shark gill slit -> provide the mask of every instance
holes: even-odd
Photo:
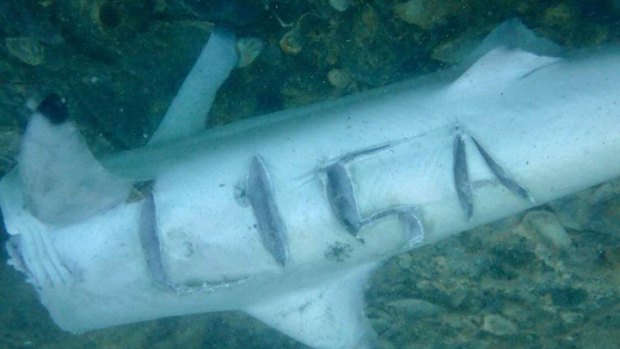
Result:
[[[287,262],[289,253],[288,249],[287,232],[286,226],[281,216],[275,201],[274,192],[270,176],[260,155],[255,155],[251,160],[250,168],[245,191],[256,220],[262,243],[265,248],[281,266],[285,266]]]
[[[459,132],[454,136],[453,145],[453,175],[455,188],[459,203],[468,220],[472,218],[474,209],[473,204],[473,198],[471,184],[469,177],[467,160],[466,155],[465,143],[461,133]]]
[[[535,202],[534,198],[530,194],[526,188],[520,184],[507,173],[505,169],[498,164],[493,158],[480,144],[473,136],[471,138],[477,149],[482,156],[484,160],[488,167],[491,171],[497,178],[502,185],[515,195],[531,202]]]

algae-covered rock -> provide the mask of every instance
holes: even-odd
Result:
[[[506,336],[516,334],[518,329],[511,321],[499,315],[492,314],[484,316],[482,330],[490,333],[497,336]]]
[[[23,63],[34,66],[44,63],[45,59],[45,49],[36,39],[28,37],[11,37],[4,40],[9,53]]]
[[[329,4],[336,10],[342,12],[346,11],[352,4],[353,6],[353,1],[351,0],[329,0]]]

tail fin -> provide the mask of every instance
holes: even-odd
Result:
[[[23,137],[18,162],[18,169],[23,198],[27,208],[33,216],[45,223],[52,225],[62,225],[77,222],[109,208],[125,200],[130,191],[131,183],[112,174],[103,168],[90,152],[76,127],[68,119],[68,111],[62,99],[57,94],[51,94],[41,103],[31,119]]]

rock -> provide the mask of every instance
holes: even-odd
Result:
[[[339,68],[347,71],[357,83],[373,86],[383,86],[397,75],[402,73],[402,67],[408,56],[403,53],[404,47],[410,44],[393,40],[386,40],[385,38],[393,35],[392,24],[385,20],[384,16],[371,6],[363,6],[356,14],[347,31],[350,31],[352,39],[338,42],[339,58],[337,62]]]
[[[352,4],[352,0],[329,0],[329,4],[336,10],[340,12],[343,12],[347,10]]]
[[[239,55],[238,68],[248,67],[258,56],[262,51],[265,46],[264,42],[260,39],[251,37],[239,39],[236,44],[236,48]]]
[[[564,324],[569,326],[578,325],[584,322],[585,315],[583,313],[575,312],[562,312],[559,314],[560,318]]]
[[[95,0],[57,0],[54,5],[57,17],[63,28],[62,34],[69,40],[75,42],[77,47],[83,52],[94,55],[100,58],[109,59],[114,58],[119,59],[123,55],[122,50],[123,44],[129,40],[144,33],[151,23],[153,12],[153,3],[149,0],[119,1]]]
[[[289,31],[283,36],[279,42],[280,47],[283,52],[287,54],[295,55],[301,52],[303,48],[303,44],[304,44],[302,36],[298,28],[294,27],[293,29]]]
[[[497,336],[506,336],[515,334],[517,331],[517,326],[509,320],[502,317],[502,316],[491,314],[485,316],[483,320],[482,330]]]
[[[620,222],[617,218],[620,211],[620,180],[615,180],[592,189],[588,189],[570,197],[557,200],[548,204],[553,208],[563,225],[575,230],[590,230],[613,236],[620,237]]]
[[[431,58],[445,63],[456,64],[460,63],[471,54],[482,41],[482,35],[472,36],[466,35],[456,39],[443,43],[432,49]]]
[[[397,349],[397,348],[394,344],[389,341],[385,340],[380,340],[379,343],[379,347],[385,349]]]
[[[46,1],[42,0],[34,1],[6,0],[0,1],[0,26],[3,37],[16,35],[17,33],[21,33],[48,45],[58,45],[63,43],[64,39],[60,33],[60,28],[53,23],[57,19],[53,14],[55,10],[55,4],[50,4],[57,1]]]
[[[586,290],[579,288],[567,287],[551,288],[549,291],[553,305],[561,307],[573,307],[578,306],[587,300],[588,294]]]
[[[413,298],[406,298],[394,301],[388,302],[386,306],[390,307],[401,313],[409,320],[415,320],[426,317],[435,315],[441,312],[443,308],[437,305],[427,301],[419,299]]]
[[[45,51],[43,46],[35,39],[28,37],[14,37],[5,39],[5,44],[10,54],[24,63],[33,66],[41,65],[45,60]]]
[[[201,0],[184,0],[182,3],[192,9],[194,13],[198,15],[203,19],[213,23],[224,24],[233,27],[238,27],[247,26],[255,24],[262,14],[265,13],[268,1],[238,0],[211,0],[207,1]]]
[[[433,0],[410,0],[406,2],[398,5],[395,8],[396,16],[406,22],[415,25],[425,30],[429,30],[437,26],[447,24],[447,17],[457,15],[463,8],[461,1],[446,2]]]
[[[401,268],[407,270],[411,269],[413,263],[413,259],[411,255],[407,253],[406,253],[398,256],[398,263]]]
[[[338,69],[331,69],[327,75],[329,83],[336,88],[343,89],[349,87],[353,81],[349,73],[344,70]]]
[[[552,6],[545,10],[543,17],[544,22],[549,25],[563,27],[575,23],[578,16],[578,10],[574,7],[564,3],[560,3]]]
[[[524,221],[529,223],[541,236],[545,240],[552,245],[563,249],[568,248],[572,245],[571,241],[564,227],[554,213],[541,210],[529,211],[525,216]]]
[[[599,256],[600,260],[606,264],[609,268],[615,269],[615,272],[620,274],[620,246],[609,246],[603,248],[599,250]]]
[[[423,28],[427,27],[427,22],[428,20],[425,12],[426,8],[425,0],[410,0],[406,2],[398,5],[397,4],[396,11],[397,16],[407,23],[417,25]]]
[[[0,128],[0,174],[5,174],[15,163],[19,149],[20,142],[21,138],[21,134],[20,130],[16,126],[15,128],[11,127],[12,128]]]

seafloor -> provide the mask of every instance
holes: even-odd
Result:
[[[301,1],[240,0],[236,1],[156,0],[0,0],[0,170],[4,173],[13,167],[21,133],[30,113],[28,107],[53,90],[67,99],[73,119],[78,123],[93,150],[98,154],[136,147],[147,141],[208,36],[212,21],[227,22],[242,36],[260,38],[267,45],[252,65],[236,70],[222,88],[211,114],[210,126],[361,91],[449,67],[459,62],[483,35],[507,18],[517,17],[536,32],[572,50],[620,42],[620,1],[556,0],[443,0],[317,0]],[[620,348],[620,183],[616,180],[593,189],[392,259],[373,277],[366,293],[368,306],[366,310],[384,348]],[[0,264],[0,348],[300,348],[300,344],[240,313],[217,313],[160,320],[74,335],[59,331],[37,300],[34,291],[13,268]],[[0,248],[1,260],[6,261],[6,251]]]

